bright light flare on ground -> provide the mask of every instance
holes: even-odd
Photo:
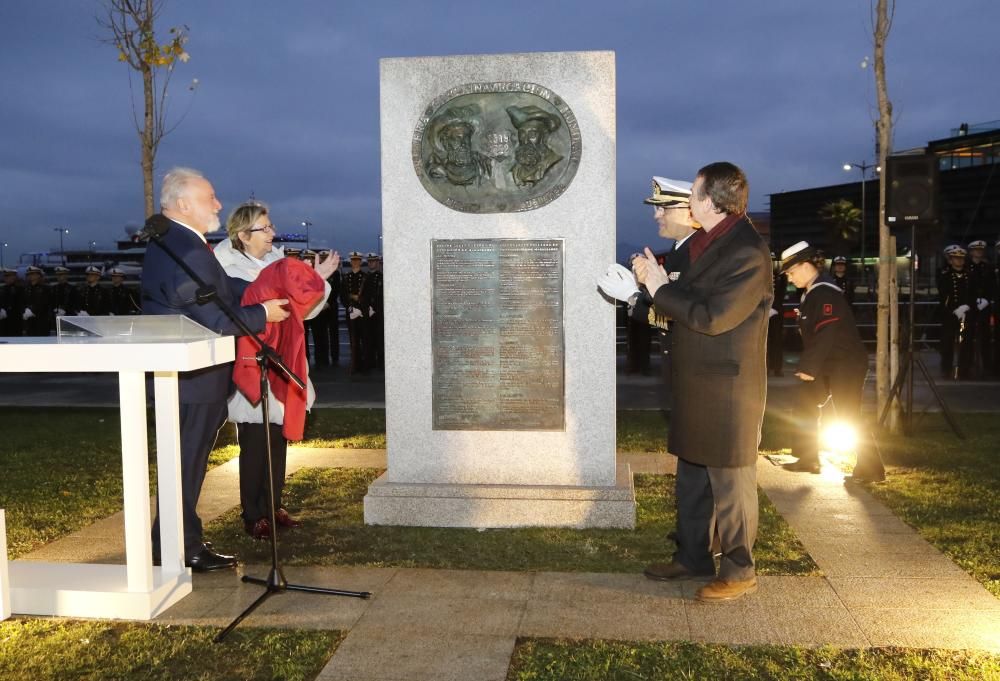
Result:
[[[823,430],[821,436],[821,445],[824,450],[841,454],[849,453],[854,451],[858,440],[857,433],[853,426],[845,422],[835,422]]]

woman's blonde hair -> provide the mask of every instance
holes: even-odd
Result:
[[[268,207],[265,203],[258,201],[247,201],[234,209],[227,219],[226,227],[232,246],[241,252],[245,250],[245,245],[239,237],[240,233],[251,229],[258,218],[268,214]]]

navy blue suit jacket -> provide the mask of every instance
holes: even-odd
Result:
[[[143,314],[180,314],[188,317],[205,327],[224,335],[239,336],[243,333],[214,300],[199,305],[196,299],[197,285],[155,241],[151,241],[146,250],[141,281]],[[195,232],[174,222],[162,238],[165,244],[210,286],[214,286],[218,297],[228,303],[254,333],[262,332],[266,323],[266,311],[260,303],[242,308],[240,300],[245,283],[231,278],[227,275],[213,253]],[[181,373],[179,383],[180,403],[199,404],[225,401],[230,393],[232,364],[227,363],[195,371]]]

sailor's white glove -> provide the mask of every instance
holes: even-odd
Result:
[[[108,316],[115,316],[115,313],[111,312],[110,313],[109,311]]]
[[[0,320],[4,320],[8,317],[6,310],[2,308],[0,308]]]
[[[977,298],[977,306],[978,310],[982,311],[983,309],[989,305],[989,301],[984,298]]]
[[[778,311],[774,308],[772,307],[769,312],[769,318],[771,318],[777,315],[778,315]]]
[[[970,310],[969,305],[964,304],[953,310],[953,314],[960,320],[964,320],[966,313]]]
[[[30,319],[35,317],[34,312],[30,308],[26,308],[22,315],[22,319],[26,321]]]
[[[370,306],[368,310],[369,316],[375,316],[376,313],[375,312],[374,308]]]
[[[639,291],[637,282],[634,274],[622,265],[616,263],[609,266],[606,273],[597,279],[597,286],[607,295],[619,301],[626,302]]]
[[[350,319],[354,319],[361,318],[362,314],[361,310],[353,307],[349,308],[349,315]]]
[[[82,311],[79,311],[77,316],[81,316],[88,317],[90,316],[89,313],[84,310],[80,310]]]
[[[56,316],[62,316],[66,315],[66,311],[64,309],[60,308],[56,308],[55,313]]]

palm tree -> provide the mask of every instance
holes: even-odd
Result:
[[[848,250],[851,245],[858,244],[861,220],[861,210],[846,198],[826,203],[819,211],[819,217],[829,225],[829,239],[832,252],[836,253]]]

